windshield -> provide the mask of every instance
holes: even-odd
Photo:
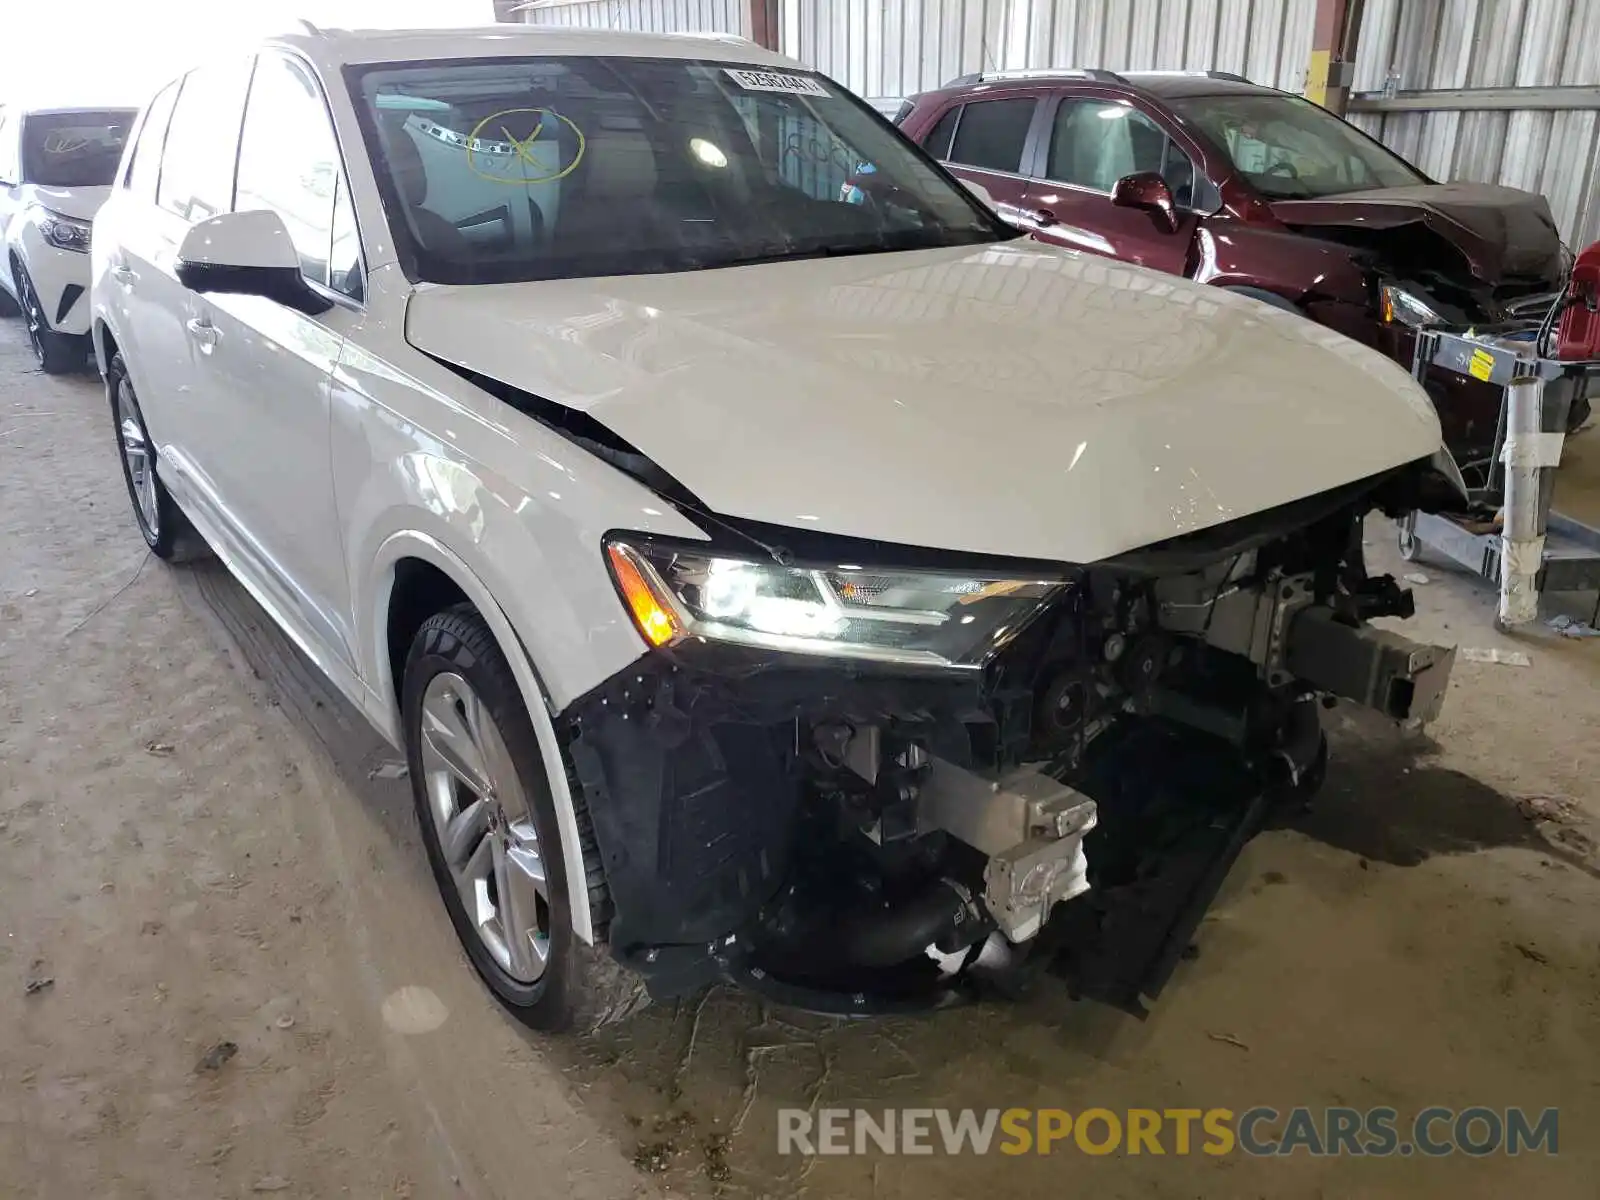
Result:
[[[26,183],[53,187],[108,186],[113,182],[130,126],[136,115],[136,110],[109,110],[105,111],[29,115],[24,121],[22,135],[22,175]]]
[[[1234,165],[1263,196],[1285,199],[1328,196],[1351,191],[1425,184],[1428,180],[1398,156],[1347,123],[1307,100],[1285,94],[1204,95],[1174,100],[1170,106],[1226,150]]]
[[[1013,236],[970,196],[862,103],[818,75],[697,61],[616,57],[545,57],[377,66],[351,69],[367,142],[409,275],[434,282],[471,283],[690,270],[788,258],[966,245]]]

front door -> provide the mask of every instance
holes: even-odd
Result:
[[[268,50],[258,57],[239,138],[234,211],[272,210],[282,218],[298,251],[304,278],[335,304],[314,317],[257,295],[192,294],[188,332],[194,352],[196,405],[204,407],[203,445],[197,450],[256,581],[315,657],[330,656],[326,670],[354,669],[348,575],[335,504],[329,456],[331,377],[348,330],[361,312],[352,292],[360,273],[330,268],[337,232],[342,246],[354,235],[336,141],[319,84],[302,61]]]
[[[1197,180],[1190,156],[1149,118],[1122,97],[1062,96],[1048,118],[1048,132],[1039,142],[1033,164],[1037,176],[1028,185],[1024,201],[1026,227],[1038,240],[1116,258],[1175,274],[1187,274],[1199,218],[1193,204]],[[1118,179],[1141,172],[1160,173],[1172,190],[1178,217],[1177,230],[1169,230],[1156,212],[1113,205],[1110,194]]]

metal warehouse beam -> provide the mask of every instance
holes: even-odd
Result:
[[[1500,110],[1541,111],[1600,110],[1600,86],[1548,86],[1418,90],[1402,91],[1391,97],[1376,92],[1353,95],[1348,106],[1350,112],[1386,113],[1416,111],[1493,111]]]
[[[1360,31],[1365,8],[1365,0],[1317,0],[1312,48],[1308,64],[1304,94],[1307,98],[1339,115],[1345,113],[1352,81]]]

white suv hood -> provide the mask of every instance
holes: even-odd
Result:
[[[786,262],[707,271],[470,287],[421,286],[409,303],[406,336],[424,352],[592,415],[722,514],[910,545],[1085,563],[1274,507],[1426,456],[1440,448],[1440,428],[1428,398],[1403,370],[1370,350],[1301,318],[1248,299],[1116,262],[1017,242],[976,247]]]

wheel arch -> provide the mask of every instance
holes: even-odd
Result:
[[[96,315],[91,326],[91,339],[97,366],[102,376],[107,374],[111,360],[120,350],[120,346],[108,323],[103,316]]]
[[[455,554],[433,536],[415,529],[393,532],[378,548],[372,576],[376,581],[369,626],[376,677],[373,682],[378,701],[389,722],[388,734],[396,746],[404,743],[404,727],[399,708],[399,675],[409,643],[398,649],[391,641],[416,627],[432,613],[422,613],[418,597],[463,598],[480,613],[510,665],[538,742],[557,819],[574,933],[585,943],[594,944],[594,929],[589,892],[581,883],[587,878],[575,806],[552,718],[548,693],[526,647],[487,585]]]

